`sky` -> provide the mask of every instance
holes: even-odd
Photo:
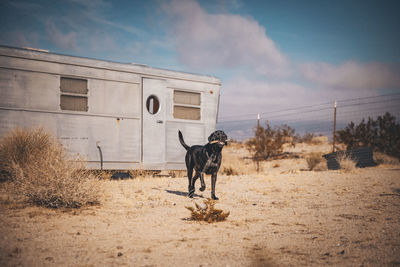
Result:
[[[25,0],[1,0],[0,5],[0,45],[41,48],[52,52],[128,63],[132,62],[162,68],[214,76],[220,78],[222,82],[219,116],[221,121],[225,118],[266,112],[345,99],[400,93],[400,30],[399,1],[288,1],[215,0],[211,1],[181,0],[116,1],[98,0],[45,0],[41,1]]]

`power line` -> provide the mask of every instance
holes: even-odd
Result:
[[[361,100],[366,99],[377,98],[393,96],[400,96],[400,93],[395,93],[391,94],[387,94],[375,96],[365,97],[356,98],[348,99],[337,100],[337,102],[348,102],[356,100]]]
[[[332,104],[333,102],[334,101],[329,101],[331,102],[328,102],[317,104],[310,105],[297,107],[295,108],[284,109],[272,111],[265,112],[261,112],[260,115],[271,114],[281,112],[292,111],[299,110],[307,108],[312,108],[325,105]],[[345,102],[349,102],[353,101],[370,99],[386,97],[395,96],[400,96],[400,93],[392,93],[394,94],[389,94],[374,96],[356,98],[342,99],[337,101],[338,103]],[[255,116],[258,114],[256,113],[252,113],[250,114],[232,115],[220,117],[219,119],[225,118],[236,117]]]
[[[326,108],[315,109],[292,113],[282,114],[278,114],[270,117],[267,119],[270,119],[288,116],[295,115],[299,115],[309,113],[326,110],[330,110],[333,108],[331,107],[324,107]],[[400,101],[400,99],[389,99],[387,100],[377,101],[362,103],[347,104],[347,105],[338,106],[338,108],[345,108],[357,106],[382,103],[397,101]],[[252,121],[257,119],[243,119],[239,120],[233,120],[219,121],[218,123],[238,122],[248,121]],[[294,111],[297,109],[287,109],[290,110]],[[265,113],[259,113],[262,114],[267,114]]]

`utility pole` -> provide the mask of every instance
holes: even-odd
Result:
[[[333,135],[333,143],[332,152],[335,152],[336,135],[336,110],[337,104],[335,99],[334,104],[334,120]]]
[[[258,143],[259,135],[260,135],[259,130],[260,124],[259,126],[260,120],[260,115],[258,112],[257,117],[257,123],[256,140],[256,148],[259,149]],[[257,168],[256,166],[257,171],[258,173],[260,169],[259,165],[259,162],[260,158],[259,160],[260,155],[257,155],[259,153],[256,153],[257,156],[256,155],[257,159],[256,157],[256,162]]]

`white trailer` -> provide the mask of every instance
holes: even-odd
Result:
[[[153,68],[137,64],[126,64],[25,49],[0,46],[0,137],[17,127],[22,128],[43,127],[54,134],[71,154],[79,154],[87,159],[88,167],[95,169],[133,169],[161,170],[166,169],[184,169],[184,159],[185,151],[178,141],[178,130],[182,130],[187,144],[205,144],[209,134],[215,130],[218,110],[221,81],[213,77]]]

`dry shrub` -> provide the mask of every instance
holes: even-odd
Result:
[[[197,221],[204,221],[209,223],[216,222],[224,221],[229,216],[230,212],[223,212],[223,210],[215,209],[215,201],[211,199],[207,199],[203,201],[206,207],[202,207],[196,203],[195,202],[196,209],[192,207],[186,207],[190,212],[191,210],[191,215],[190,220]]]
[[[181,177],[185,177],[186,173],[186,170],[173,170],[169,171],[169,173],[170,177],[174,178]]]
[[[154,178],[157,174],[161,172],[161,171],[152,170],[136,169],[134,170],[130,170],[129,173],[132,176],[130,177],[144,179],[150,178]]]
[[[315,152],[311,152],[306,158],[306,160],[309,170],[315,170],[316,166],[318,166],[322,163],[324,163],[324,158],[322,157],[322,153]]]
[[[91,172],[86,170],[82,159],[76,158],[72,159],[68,158],[64,148],[55,138],[41,128],[37,129],[18,129],[3,137],[0,142],[0,152],[1,158],[0,171],[4,176],[12,185],[12,193],[18,196],[24,197],[29,202],[38,205],[53,208],[65,207],[70,208],[77,208],[86,205],[99,203],[100,191],[99,179]]]
[[[237,172],[234,168],[230,167],[224,167],[222,173],[223,174],[228,175],[226,176],[238,175],[238,170]]]
[[[323,160],[323,161],[317,164],[313,169],[313,171],[326,171],[328,169],[327,166],[326,160]]]
[[[312,138],[310,142],[312,143],[310,144],[316,145],[327,144],[328,142],[328,138],[329,137],[325,136],[319,135],[321,136],[316,136]]]
[[[277,127],[272,127],[267,120],[265,123],[265,127],[261,126],[254,128],[254,137],[247,140],[246,143],[246,147],[251,154],[253,159],[256,164],[257,171],[260,171],[260,161],[269,159],[275,157],[279,155],[283,152],[283,145],[289,142],[294,145],[294,138],[293,138],[295,130],[288,126],[284,125]]]
[[[346,153],[344,152],[337,154],[336,159],[339,165],[340,169],[346,172],[354,171],[356,168],[356,163],[351,157],[351,155],[346,155]]]
[[[13,180],[16,175],[16,168],[15,164],[18,164],[20,168],[23,168],[30,163],[31,159],[40,158],[42,151],[46,151],[51,145],[51,136],[41,128],[28,131],[17,128],[16,130],[4,136],[0,142],[0,174],[2,179],[7,180]]]
[[[344,143],[347,147],[347,149],[352,149],[360,147],[368,146],[372,147],[376,150],[386,154],[400,159],[400,137],[400,124],[394,115],[387,112],[383,115],[378,117],[375,120],[369,116],[367,120],[363,119],[357,126],[354,122],[350,122],[344,129],[337,131],[337,139],[340,143]]]
[[[381,165],[379,164],[395,165],[399,165],[400,163],[399,159],[395,158],[383,153],[377,151],[373,153],[373,159],[375,163]]]

